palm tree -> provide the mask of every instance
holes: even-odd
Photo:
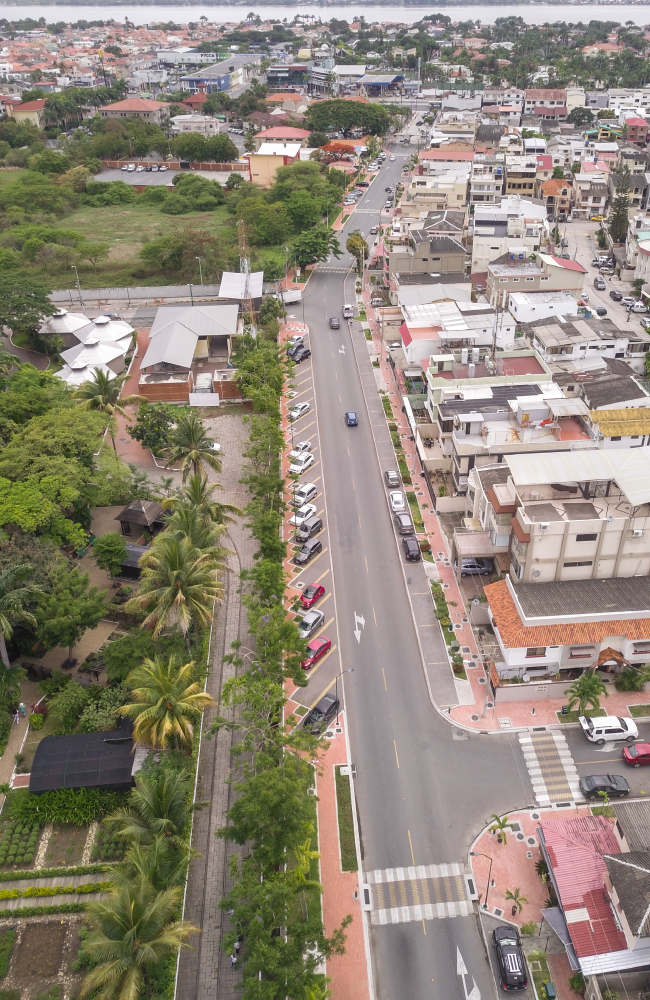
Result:
[[[114,888],[107,900],[95,900],[88,905],[87,915],[93,930],[83,944],[82,954],[97,964],[84,979],[78,996],[85,998],[92,994],[98,1000],[136,1000],[141,995],[148,969],[156,965],[182,947],[188,947],[185,940],[199,929],[194,924],[173,919],[181,903],[182,889],[177,887],[158,893],[147,879],[142,877]]]
[[[145,401],[145,397],[135,394],[120,398],[121,392],[129,374],[125,372],[112,378],[96,368],[92,379],[84,383],[72,394],[72,398],[76,400],[83,409],[98,411],[106,414],[109,419],[110,434],[115,452],[116,446],[114,431],[114,418],[117,414],[126,418],[127,414],[124,407],[138,402]]]
[[[489,828],[489,832],[498,834],[499,840],[503,842],[504,845],[507,845],[507,838],[506,829],[510,828],[509,820],[505,817],[501,818],[496,814],[492,814],[492,818],[496,822]]]
[[[155,777],[144,778],[140,775],[136,775],[135,786],[131,791],[129,807],[115,812],[103,821],[116,830],[117,835],[130,842],[145,845],[151,845],[156,837],[166,837],[176,849],[186,847],[183,834],[187,817],[187,802],[189,790],[188,771],[175,772],[163,767]]]
[[[521,895],[521,890],[517,887],[513,892],[506,890],[504,899],[513,901],[513,911],[517,910],[520,914],[523,909],[523,905],[528,902],[527,898]]]
[[[33,614],[27,610],[26,605],[44,592],[39,585],[22,583],[34,568],[28,564],[21,564],[4,570],[0,576],[0,657],[7,670],[10,666],[6,645],[6,639],[11,639],[15,625],[22,623],[36,627],[37,621]]]
[[[569,695],[568,707],[571,712],[577,704],[579,714],[583,716],[589,706],[596,711],[600,709],[600,699],[601,695],[608,696],[608,692],[604,683],[593,670],[587,670],[565,690],[565,694]]]
[[[221,472],[221,461],[213,447],[214,442],[208,436],[202,421],[195,413],[191,412],[180,417],[171,437],[171,454],[166,467],[172,466],[179,461],[184,483],[191,471],[195,476],[204,470],[204,464],[217,472]]]
[[[153,634],[156,638],[163,628],[178,623],[186,638],[187,648],[190,653],[189,631],[192,624],[197,632],[200,627],[207,627],[211,620],[213,602],[223,598],[223,584],[217,579],[216,570],[222,568],[220,561],[210,552],[202,552],[195,548],[189,539],[179,539],[169,532],[157,536],[147,553],[139,560],[142,570],[139,591],[125,606],[126,611],[145,609],[150,611],[142,625],[146,628],[153,626]]]
[[[242,516],[241,509],[232,504],[219,503],[214,497],[216,490],[221,488],[218,483],[209,484],[207,477],[200,472],[190,477],[188,482],[176,495],[166,497],[162,502],[163,508],[177,510],[183,505],[194,506],[202,517],[217,524],[234,523],[236,516]]]
[[[126,681],[136,702],[121,707],[118,712],[134,719],[133,736],[136,740],[164,750],[171,745],[191,747],[194,730],[193,723],[204,709],[216,704],[212,696],[202,691],[199,683],[194,680],[194,662],[180,664],[176,657],[170,656],[168,662],[159,657],[146,659],[129,673]]]
[[[110,880],[114,886],[121,886],[129,882],[134,882],[140,878],[146,878],[158,893],[183,884],[187,871],[188,856],[187,849],[181,851],[173,846],[169,839],[159,834],[153,837],[149,844],[135,843],[131,845],[122,863],[110,867]]]
[[[232,551],[220,545],[219,540],[226,530],[225,525],[218,525],[202,517],[195,506],[184,505],[177,508],[167,522],[167,532],[176,536],[179,540],[188,539],[195,548],[203,552],[208,550],[213,557],[221,562]]]
[[[13,706],[17,705],[20,699],[21,690],[19,683],[27,677],[26,671],[19,664],[15,663],[4,670],[0,670],[0,709],[7,711]]]

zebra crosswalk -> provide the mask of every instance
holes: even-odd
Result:
[[[579,785],[579,778],[564,733],[544,730],[532,731],[520,734],[519,740],[536,798],[540,806],[572,801],[582,801]]]
[[[465,879],[465,867],[458,863],[413,866],[365,872],[365,882],[370,889],[371,901],[370,919],[372,924],[383,925],[470,915],[473,911],[472,902],[468,897]]]

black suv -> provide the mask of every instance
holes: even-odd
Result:
[[[496,955],[499,968],[500,985],[505,991],[525,990],[528,984],[526,967],[518,931],[514,927],[498,926],[493,932],[493,944],[496,950]]]
[[[311,357],[311,352],[306,346],[300,345],[289,355],[295,364],[299,364],[303,361]]]
[[[294,557],[293,562],[297,565],[305,565],[316,555],[322,551],[322,542],[315,537],[304,543]]]
[[[305,718],[304,728],[316,735],[320,734],[336,714],[339,708],[339,701],[333,694],[326,694],[308,714]]]
[[[402,539],[402,543],[407,561],[421,561],[421,552],[419,544],[416,538],[412,535]]]

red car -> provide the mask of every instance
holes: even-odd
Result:
[[[320,636],[311,640],[307,646],[308,658],[300,662],[303,670],[308,670],[323,656],[330,650],[332,643],[330,639],[325,636]]]
[[[325,589],[323,586],[315,584],[310,584],[304,589],[300,599],[303,607],[307,609],[312,608],[317,601],[324,595]]]
[[[626,746],[622,750],[622,757],[625,763],[631,766],[638,767],[644,765],[650,765],[650,743],[640,743]]]

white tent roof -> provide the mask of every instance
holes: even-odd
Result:
[[[176,327],[190,332],[199,336],[231,336],[237,333],[238,306],[230,304],[218,305],[184,306],[163,306],[158,309],[150,334],[151,340],[170,327]]]
[[[219,297],[223,298],[236,299],[240,301],[244,298],[245,288],[245,275],[237,272],[223,272],[219,292]],[[263,277],[264,271],[250,273],[248,277],[248,285],[251,298],[258,298],[262,296],[263,286]]]
[[[78,331],[74,331],[75,335],[80,342],[86,344],[89,338],[95,338],[104,343],[112,343],[121,341],[125,338],[131,339],[135,331],[133,327],[125,321],[121,320],[114,320],[105,316],[101,316],[92,321],[88,321],[88,326],[83,329]]]
[[[108,376],[109,380],[115,378],[115,373],[105,365],[91,365],[78,369],[74,369],[66,364],[56,373],[57,377],[61,379],[70,387],[77,387],[92,379],[96,370],[100,370],[104,374]]]
[[[78,330],[92,325],[92,321],[82,313],[69,312],[65,309],[61,308],[53,315],[44,319],[41,328],[41,332],[45,334],[54,334],[75,333],[76,336]]]
[[[545,454],[515,455],[505,455],[504,460],[508,466],[515,486],[615,480],[634,507],[650,502],[650,457],[646,448],[619,449],[586,451],[578,450]]]
[[[126,353],[124,349],[116,344],[104,344],[91,338],[84,344],[80,344],[60,353],[62,358],[72,369],[79,370],[88,366],[96,366],[105,365]]]

